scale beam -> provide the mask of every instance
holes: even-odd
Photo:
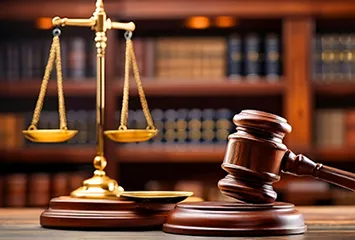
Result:
[[[88,19],[77,19],[61,18],[57,16],[52,19],[52,24],[55,26],[77,26],[92,27],[94,26],[96,21],[92,18]]]
[[[127,23],[115,22],[111,22],[111,20],[109,19],[107,19],[107,25],[108,29],[119,29],[133,32],[135,29],[135,24],[132,22]]]

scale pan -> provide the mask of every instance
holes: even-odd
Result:
[[[135,129],[128,129],[126,130],[113,130],[105,131],[105,135],[112,140],[116,142],[141,142],[149,140],[157,134],[158,130],[154,129],[150,130],[142,129],[143,130]]]
[[[63,142],[68,140],[75,136],[78,131],[76,130],[70,130],[50,129],[45,129],[41,130],[24,130],[23,133],[24,134],[26,138],[34,142],[45,142],[49,143],[56,142]]]
[[[192,196],[194,192],[176,191],[124,191],[120,196],[129,200],[136,201],[134,202],[149,203],[176,203],[184,200],[188,197]]]

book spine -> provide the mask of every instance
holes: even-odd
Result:
[[[321,35],[317,35],[312,39],[312,43],[313,51],[312,50],[313,58],[313,79],[317,81],[320,81],[318,80],[322,79],[322,50]]]
[[[85,64],[86,62],[86,51],[85,41],[83,38],[79,37],[75,37],[70,40],[70,45],[68,49],[68,65],[69,73],[68,71],[70,78],[71,78],[75,80],[82,80],[85,78],[86,68]]]
[[[27,186],[26,181],[27,183],[27,178],[26,174],[20,173],[11,173],[6,176],[5,185],[5,206],[8,207],[25,207],[27,202],[26,195]]]
[[[28,206],[35,207],[42,207],[47,205],[49,200],[50,200],[50,175],[47,173],[33,173],[28,176]]]
[[[246,36],[245,49],[244,60],[245,58],[245,70],[246,78],[250,81],[254,81],[259,79],[260,75],[260,41],[259,37],[255,34],[250,34]]]
[[[279,41],[279,37],[275,34],[270,34],[266,36],[265,43],[265,75],[267,80],[272,81],[277,81],[279,80],[280,72],[280,56]]]
[[[227,59],[228,65],[228,74],[229,78],[234,80],[238,80],[241,78],[242,74],[242,51],[241,53],[242,45],[241,38],[238,34],[234,34],[229,37],[228,42],[228,61]]]

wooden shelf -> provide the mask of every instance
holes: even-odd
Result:
[[[168,82],[167,80],[161,81],[154,79],[142,79],[143,88],[146,95],[149,96],[218,96],[229,95],[233,96],[242,95],[276,95],[283,94],[285,87],[284,80],[282,77],[278,82],[272,83],[263,78],[261,78],[258,82],[252,83],[243,79],[241,82],[233,82],[233,80],[215,81],[209,80],[192,82],[195,80],[188,81],[175,79]],[[137,87],[134,83],[130,83],[130,95],[138,95]],[[123,88],[122,82],[116,86],[117,95],[122,95]]]
[[[197,162],[201,162],[205,163],[210,162],[222,163],[225,153],[226,145],[208,146],[185,145],[159,146],[140,146],[134,145],[132,146],[124,146],[117,149],[117,161],[121,163],[126,163],[147,162],[152,163],[157,162],[172,163],[177,162],[182,163]]]
[[[2,162],[13,163],[21,162],[22,163],[84,163],[82,164],[92,163],[95,156],[95,146],[90,147],[88,146],[83,147],[81,146],[63,147],[65,146],[50,147],[45,146],[41,147],[32,147],[17,149],[6,149],[0,150],[1,160]]]
[[[90,18],[95,10],[95,0],[87,1],[75,1],[75,3],[72,1],[55,1],[51,0],[47,1],[43,0],[38,0],[34,2],[32,1],[2,1],[0,4],[0,15],[2,19],[25,20],[30,20],[35,19],[39,17],[49,17],[51,18],[57,16],[63,17],[78,18]],[[105,1],[105,9],[110,10],[116,9],[118,4],[114,2],[110,1]]]
[[[105,0],[104,5],[108,17],[113,18],[118,17],[128,19],[172,19],[181,18],[198,15],[214,16],[225,15],[232,15],[241,18],[279,18],[287,16],[303,16],[307,15],[325,17],[353,17],[355,9],[355,3],[351,1],[345,0],[332,1],[326,0],[311,1],[303,0],[270,0],[266,1],[260,0],[220,0],[217,5],[214,0],[183,0],[179,1],[169,0],[135,0],[137,1],[125,0],[119,1]],[[34,3],[31,1],[2,1],[0,4],[0,15],[2,19],[26,20],[41,17],[53,17],[55,16],[77,18],[90,18],[95,10],[95,1],[76,1],[74,5],[72,1],[55,1],[51,0],[47,1],[42,0],[38,0]]]
[[[201,0],[183,0],[179,1],[167,0],[149,0],[135,1],[125,0],[121,2],[121,9],[117,9],[117,13],[124,18],[135,18],[139,19],[162,18],[166,19],[186,17],[198,15],[199,16],[204,15],[209,16],[230,15],[242,18],[264,18],[268,17],[272,18],[290,16],[301,16],[308,15],[326,17],[324,16],[340,17],[353,16],[355,9],[355,3],[344,0],[333,1],[321,0],[317,1],[297,0],[270,0],[266,1],[260,0],[221,0],[216,3],[216,1],[210,0],[201,2]]]
[[[5,82],[0,83],[0,95],[10,97],[37,97],[39,93],[41,85],[41,81],[36,80],[25,79],[27,80],[21,80],[10,82]],[[64,96],[95,96],[96,92],[96,82],[91,77],[86,79],[73,81],[74,80],[68,80],[63,82],[63,86]],[[57,96],[57,84],[55,79],[51,79],[48,85],[46,96]]]
[[[284,86],[283,79],[280,79],[280,82],[270,83],[261,77],[260,82],[251,83],[245,82],[232,82],[232,80],[226,80],[222,82],[210,82],[207,80],[194,83],[190,81],[179,81],[163,82],[153,79],[142,79],[144,91],[147,96],[200,96],[247,95],[247,96],[254,95],[279,95],[284,93]],[[8,83],[0,83],[0,96],[17,97],[34,97],[38,96],[41,84],[41,82],[34,80],[25,80]],[[63,83],[65,97],[66,96],[95,96],[96,92],[96,82],[92,79],[85,79],[81,81],[75,81],[69,80]],[[52,96],[57,96],[57,86],[55,81],[49,82],[46,94]],[[137,96],[138,92],[136,85],[130,83],[130,95]],[[119,97],[121,96],[123,91],[123,86],[121,83],[116,85],[115,91]]]
[[[321,83],[321,81],[317,81],[317,82],[313,84],[314,93],[319,94],[331,96],[336,96],[351,95],[355,94],[355,82],[335,82]]]

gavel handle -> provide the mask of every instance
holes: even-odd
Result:
[[[293,151],[287,150],[282,160],[281,166],[281,170],[286,173],[289,173],[294,175],[303,176],[311,176],[318,179],[337,185],[350,190],[355,191],[355,174],[341,170],[337,169],[318,163],[316,163],[301,154],[297,155],[292,152]]]

